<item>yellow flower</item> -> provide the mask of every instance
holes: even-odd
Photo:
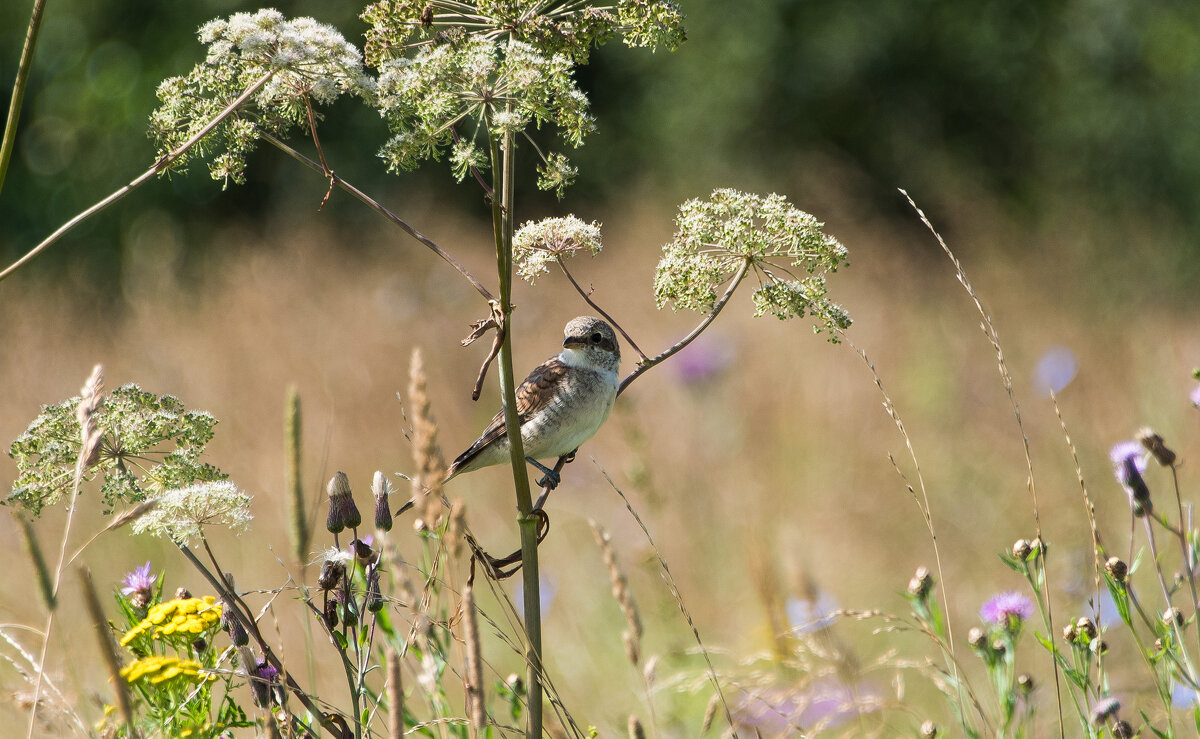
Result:
[[[215,603],[215,598],[211,595],[201,598],[174,599],[152,606],[146,617],[123,636],[120,645],[125,646],[148,632],[156,639],[179,632],[186,634],[199,634],[213,627],[219,622],[221,614],[221,605]]]
[[[185,678],[193,681],[216,680],[216,675],[201,672],[203,665],[193,660],[184,660],[177,657],[161,655],[152,655],[138,660],[122,668],[119,673],[128,683],[133,684],[143,680],[156,685],[179,678]]]

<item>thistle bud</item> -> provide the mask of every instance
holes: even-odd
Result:
[[[1114,739],[1133,739],[1135,735],[1131,725],[1126,721],[1122,720],[1118,720],[1111,726]]]
[[[1089,642],[1095,638],[1097,634],[1096,626],[1089,617],[1080,617],[1075,624],[1077,630],[1081,637],[1085,642]]]
[[[1165,625],[1169,626],[1173,624],[1178,627],[1182,627],[1185,621],[1185,617],[1182,611],[1174,606],[1165,610],[1162,615],[1162,621]]]
[[[327,485],[327,492],[329,500],[329,513],[327,519],[327,529],[332,533],[339,533],[346,528],[357,528],[361,523],[361,516],[354,502],[348,479],[344,472],[338,471]]]
[[[908,585],[908,593],[916,598],[923,599],[927,597],[931,590],[933,585],[933,578],[929,570],[924,567],[919,567],[911,579]]]
[[[377,612],[383,608],[385,604],[380,588],[380,573],[377,567],[371,570],[367,579],[366,606],[367,610],[373,613]]]
[[[1021,673],[1017,678],[1017,685],[1023,692],[1027,694],[1032,692],[1035,686],[1035,683],[1032,677],[1026,673]]]
[[[1175,463],[1177,456],[1173,451],[1165,446],[1163,437],[1149,427],[1144,427],[1138,431],[1137,436],[1138,440],[1163,467],[1170,467]]]
[[[334,599],[329,599],[325,604],[323,614],[323,619],[327,628],[331,631],[335,629],[338,625],[339,621],[337,610],[337,601]]]
[[[1125,583],[1128,573],[1128,568],[1125,562],[1114,556],[1107,559],[1105,564],[1105,568],[1109,575],[1116,581],[1120,583]]]
[[[983,629],[977,627],[973,627],[968,631],[967,640],[969,645],[976,649],[981,650],[986,647],[987,640],[987,636]]]
[[[1078,633],[1075,625],[1070,623],[1063,627],[1062,633],[1064,640],[1070,643],[1074,643],[1078,637]]]
[[[1018,539],[1012,544],[1011,552],[1013,557],[1021,561],[1025,561],[1033,551],[1029,541],[1022,539]]]
[[[933,720],[925,720],[920,727],[920,736],[924,739],[936,739],[940,733],[940,728]]]
[[[387,532],[391,530],[393,522],[392,514],[390,509],[389,496],[394,490],[382,471],[376,471],[373,478],[372,491],[375,501],[375,525],[377,529]]]
[[[180,600],[187,600],[192,598],[190,591],[183,587],[179,587],[176,592],[174,598]]]

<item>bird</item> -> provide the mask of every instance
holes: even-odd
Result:
[[[580,316],[569,321],[564,328],[563,350],[533,369],[516,390],[516,406],[526,461],[545,474],[538,486],[558,487],[559,475],[537,460],[570,455],[595,434],[612,412],[619,386],[620,349],[615,332],[607,322],[591,316]],[[474,442],[451,463],[443,483],[460,474],[511,461],[503,408]]]

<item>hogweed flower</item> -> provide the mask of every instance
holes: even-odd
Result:
[[[589,0],[564,4],[538,4],[469,0],[453,3],[428,3],[423,0],[384,0],[367,7],[361,17],[370,25],[365,43],[366,61],[379,69],[377,105],[394,134],[379,153],[392,171],[411,170],[427,159],[439,159],[448,149],[455,176],[461,179],[489,165],[487,150],[503,137],[522,135],[531,124],[540,128],[549,123],[558,129],[565,143],[577,148],[594,126],[587,99],[573,79],[574,67],[586,63],[592,49],[620,34],[627,45],[675,48],[683,39],[682,16],[675,4],[661,0],[625,0],[594,4]],[[560,193],[571,182],[576,172],[561,152],[544,151],[544,143],[532,147],[542,158],[538,187]]]
[[[236,533],[246,530],[253,517],[250,511],[251,496],[237,488],[231,481],[220,481],[203,483],[168,491],[158,498],[158,505],[130,524],[134,533],[147,533],[156,537],[166,537],[185,545],[193,539],[201,537],[203,527],[214,525],[226,526]]]
[[[837,341],[837,332],[848,328],[852,322],[844,309],[829,299],[824,276],[847,264],[847,251],[837,240],[823,232],[823,224],[813,216],[795,208],[781,195],[758,196],[731,189],[717,189],[707,200],[693,199],[681,205],[676,219],[677,231],[671,243],[665,245],[655,276],[654,289],[657,305],[708,312],[716,307],[718,287],[738,274],[754,273],[760,286],[752,293],[756,317],[770,313],[781,319],[811,317],[816,320],[815,331],[827,331],[831,341]]]
[[[269,79],[237,113],[224,121],[172,165],[176,171],[205,152],[218,152],[209,166],[213,179],[243,184],[247,158],[264,131],[282,137],[292,128],[307,129],[310,100],[326,106],[345,93],[373,100],[375,83],[363,70],[361,53],[334,28],[309,18],[286,19],[278,10],[266,9],[251,13],[239,13],[203,24],[198,33],[199,41],[208,46],[207,58],[187,75],[165,79],[156,92],[161,103],[150,118],[150,133],[164,155],[190,139],[257,81],[269,75]]]
[[[117,502],[136,503],[155,497],[164,491],[200,483],[223,480],[227,475],[200,459],[212,437],[216,421],[209,413],[187,410],[179,399],[171,395],[158,396],[130,383],[111,391],[87,416],[88,436],[97,446],[95,463],[78,470],[78,460],[85,454],[84,431],[76,412],[83,401],[78,397],[44,408],[23,434],[12,442],[9,453],[20,471],[5,503],[18,505],[37,517],[45,506],[55,504],[69,491],[78,471],[81,483],[102,477],[100,492],[108,514]]]
[[[1031,601],[1021,593],[1015,592],[1004,592],[996,595],[985,602],[981,608],[980,615],[983,620],[1000,627],[1011,633],[1019,631],[1021,624],[1033,615],[1034,607]]]
[[[143,609],[147,607],[154,595],[154,587],[159,577],[151,573],[151,564],[148,560],[144,565],[137,567],[123,578],[123,586],[120,592],[129,599],[130,603],[136,608]]]
[[[361,523],[361,516],[354,501],[348,478],[344,472],[338,470],[327,486],[327,491],[329,502],[329,512],[327,518],[327,530],[336,534],[347,528],[356,529]]]
[[[513,240],[513,258],[518,274],[532,285],[538,276],[548,273],[550,264],[569,258],[579,251],[587,250],[595,257],[602,249],[600,226],[597,222],[586,223],[573,215],[561,218],[549,218],[525,223],[515,234]]]

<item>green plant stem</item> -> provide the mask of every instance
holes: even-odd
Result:
[[[3,139],[0,145],[0,191],[2,191],[7,171],[15,145],[15,141],[25,89],[27,85],[34,52],[39,34],[45,4],[45,0],[35,0],[13,88]]]
[[[533,514],[533,503],[516,405],[510,326],[512,277],[513,197],[513,177],[514,169],[511,134],[505,134],[502,147],[493,136],[489,136],[493,178],[493,192],[492,205],[499,286],[502,343],[500,349],[498,368],[518,511],[518,521],[521,539],[524,624],[528,640],[527,657],[528,676],[527,685],[528,719],[526,733],[527,739],[540,739],[542,732],[541,633],[540,588],[537,543],[537,520]]]
[[[264,85],[272,78],[275,72],[270,71],[258,79],[238,97],[194,135],[178,147],[162,157],[151,167],[129,183],[75,216],[64,224],[14,263],[0,272],[0,282],[39,254],[81,223],[119,200],[167,169],[181,156],[198,143],[230,115],[243,105]]]

